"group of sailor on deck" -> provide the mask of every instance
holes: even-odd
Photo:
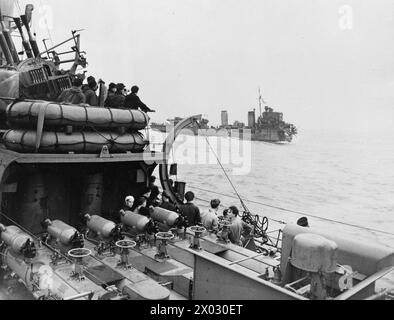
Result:
[[[219,210],[222,202],[218,199],[215,199],[210,202],[210,207],[202,210],[194,203],[195,197],[194,193],[189,191],[185,195],[186,202],[180,205],[173,203],[170,197],[166,191],[160,193],[159,188],[155,185],[156,177],[152,176],[149,187],[145,189],[139,197],[135,198],[130,195],[125,198],[124,211],[128,211],[145,216],[150,217],[150,209],[156,207],[177,213],[185,219],[187,227],[198,226],[203,226],[208,232],[218,234],[220,230],[220,221],[228,221],[232,223],[228,228],[229,233],[228,237],[232,244],[243,246],[245,240],[244,235],[252,234],[253,227],[245,222],[241,219],[239,210],[236,206],[232,206],[226,209],[221,213]]]
[[[196,226],[203,226],[210,232],[215,233],[219,233],[219,221],[227,220],[232,223],[229,227],[229,240],[234,244],[242,246],[244,241],[243,234],[249,234],[253,231],[253,227],[245,223],[239,215],[239,211],[237,207],[233,206],[227,209],[222,214],[218,211],[222,202],[218,199],[211,200],[210,207],[202,210],[194,204],[195,196],[193,192],[186,192],[185,197],[186,203],[179,205],[171,201],[171,197],[165,192],[160,193],[159,188],[155,185],[156,177],[152,176],[148,187],[135,197],[130,195],[126,197],[123,210],[150,217],[150,209],[153,207],[159,207],[171,211],[176,212],[186,220],[187,227]],[[136,110],[140,110],[144,112],[156,112],[145,105],[138,96],[139,89],[137,86],[133,86],[130,93],[122,82],[118,84],[111,83],[105,92],[104,97],[104,107]],[[72,88],[64,90],[58,98],[58,102],[63,103],[90,106],[100,106],[100,97],[97,96],[98,85],[94,77],[87,77],[87,84],[83,85],[83,79],[77,77],[73,80],[73,84]],[[103,85],[103,81],[99,80],[99,84]]]
[[[138,86],[133,86],[130,91],[126,87],[123,83],[110,83],[108,90],[105,86],[105,84],[101,79],[97,82],[94,77],[91,76],[87,78],[87,84],[83,84],[84,79],[77,77],[73,79],[72,87],[63,91],[58,98],[58,102],[68,104],[82,105],[96,107],[100,106],[100,100],[104,101],[104,107],[111,108],[140,110],[146,113],[155,111],[144,104],[138,96],[139,88]],[[97,94],[99,87],[98,82],[101,86],[102,92],[100,98]]]

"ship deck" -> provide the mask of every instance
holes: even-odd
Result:
[[[30,154],[14,152],[6,149],[2,146],[0,149],[2,156],[2,164],[15,162],[21,164],[29,164],[72,163],[103,163],[126,162],[146,162],[146,163],[159,165],[164,163],[165,159],[164,153],[151,151],[153,152],[134,153],[110,154],[76,154],[72,153],[66,154]]]

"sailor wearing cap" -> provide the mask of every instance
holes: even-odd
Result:
[[[297,222],[297,226],[298,224],[299,226],[308,228],[309,227],[309,223],[307,218],[305,217],[300,218]]]
[[[129,210],[130,212],[132,208],[135,200],[133,196],[127,196],[125,199],[125,205],[124,210]]]
[[[177,210],[176,206],[171,203],[170,200],[171,199],[170,196],[167,191],[163,191],[162,196],[162,201],[159,207],[166,210],[170,211],[177,212]]]
[[[114,95],[108,97],[106,101],[105,106],[109,108],[119,108],[119,109],[123,108],[123,107],[127,93],[127,90],[124,84],[122,83],[118,83],[116,86],[116,91]]]

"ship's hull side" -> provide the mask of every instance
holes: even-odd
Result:
[[[291,142],[286,137],[285,133],[281,130],[273,129],[263,129],[253,132],[252,133],[252,141],[260,141],[277,143],[278,142],[287,142],[285,141]]]

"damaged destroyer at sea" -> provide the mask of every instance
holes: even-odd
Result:
[[[150,120],[144,112],[54,103],[62,91],[70,87],[78,65],[87,66],[80,48],[80,34],[72,32],[73,66],[68,70],[61,70],[62,62],[56,47],[41,52],[30,29],[32,6],[22,17],[14,15],[9,1],[1,0],[1,31],[0,106],[2,121],[2,141],[0,147],[0,274],[0,299],[76,300],[187,300],[338,299],[389,299],[392,289],[381,287],[379,280],[394,269],[394,251],[374,243],[363,243],[314,229],[289,224],[277,230],[272,229],[269,219],[251,215],[245,205],[243,219],[254,226],[254,233],[244,248],[230,243],[228,237],[229,222],[222,221],[220,234],[211,233],[200,226],[185,227],[185,220],[177,213],[158,208],[151,208],[149,218],[127,210],[118,210],[125,196],[140,194],[147,186],[155,168],[159,166],[162,187],[176,203],[185,186],[179,182],[175,191],[170,182],[169,157],[174,141],[182,129],[201,121],[201,116],[193,116],[182,121],[170,132],[161,152],[150,152],[149,142],[142,132]],[[18,39],[23,41],[23,53],[16,49]],[[19,31],[19,37],[12,36]]]
[[[229,116],[228,111],[222,111],[221,116],[222,125],[218,127],[208,126],[209,121],[206,119],[202,119],[201,123],[191,125],[182,132],[184,134],[206,136],[228,137],[239,138],[247,140],[274,143],[288,143],[292,142],[294,137],[298,134],[298,130],[296,126],[290,123],[286,123],[283,118],[283,113],[279,112],[275,112],[272,108],[265,106],[265,112],[260,112],[260,116],[256,119],[256,110],[250,111],[248,114],[248,126],[239,121],[235,121],[232,125],[229,122]],[[173,129],[173,128],[185,118],[175,117],[177,118],[167,120],[167,123],[161,124],[155,123],[150,124],[152,129],[160,132],[167,133]]]

